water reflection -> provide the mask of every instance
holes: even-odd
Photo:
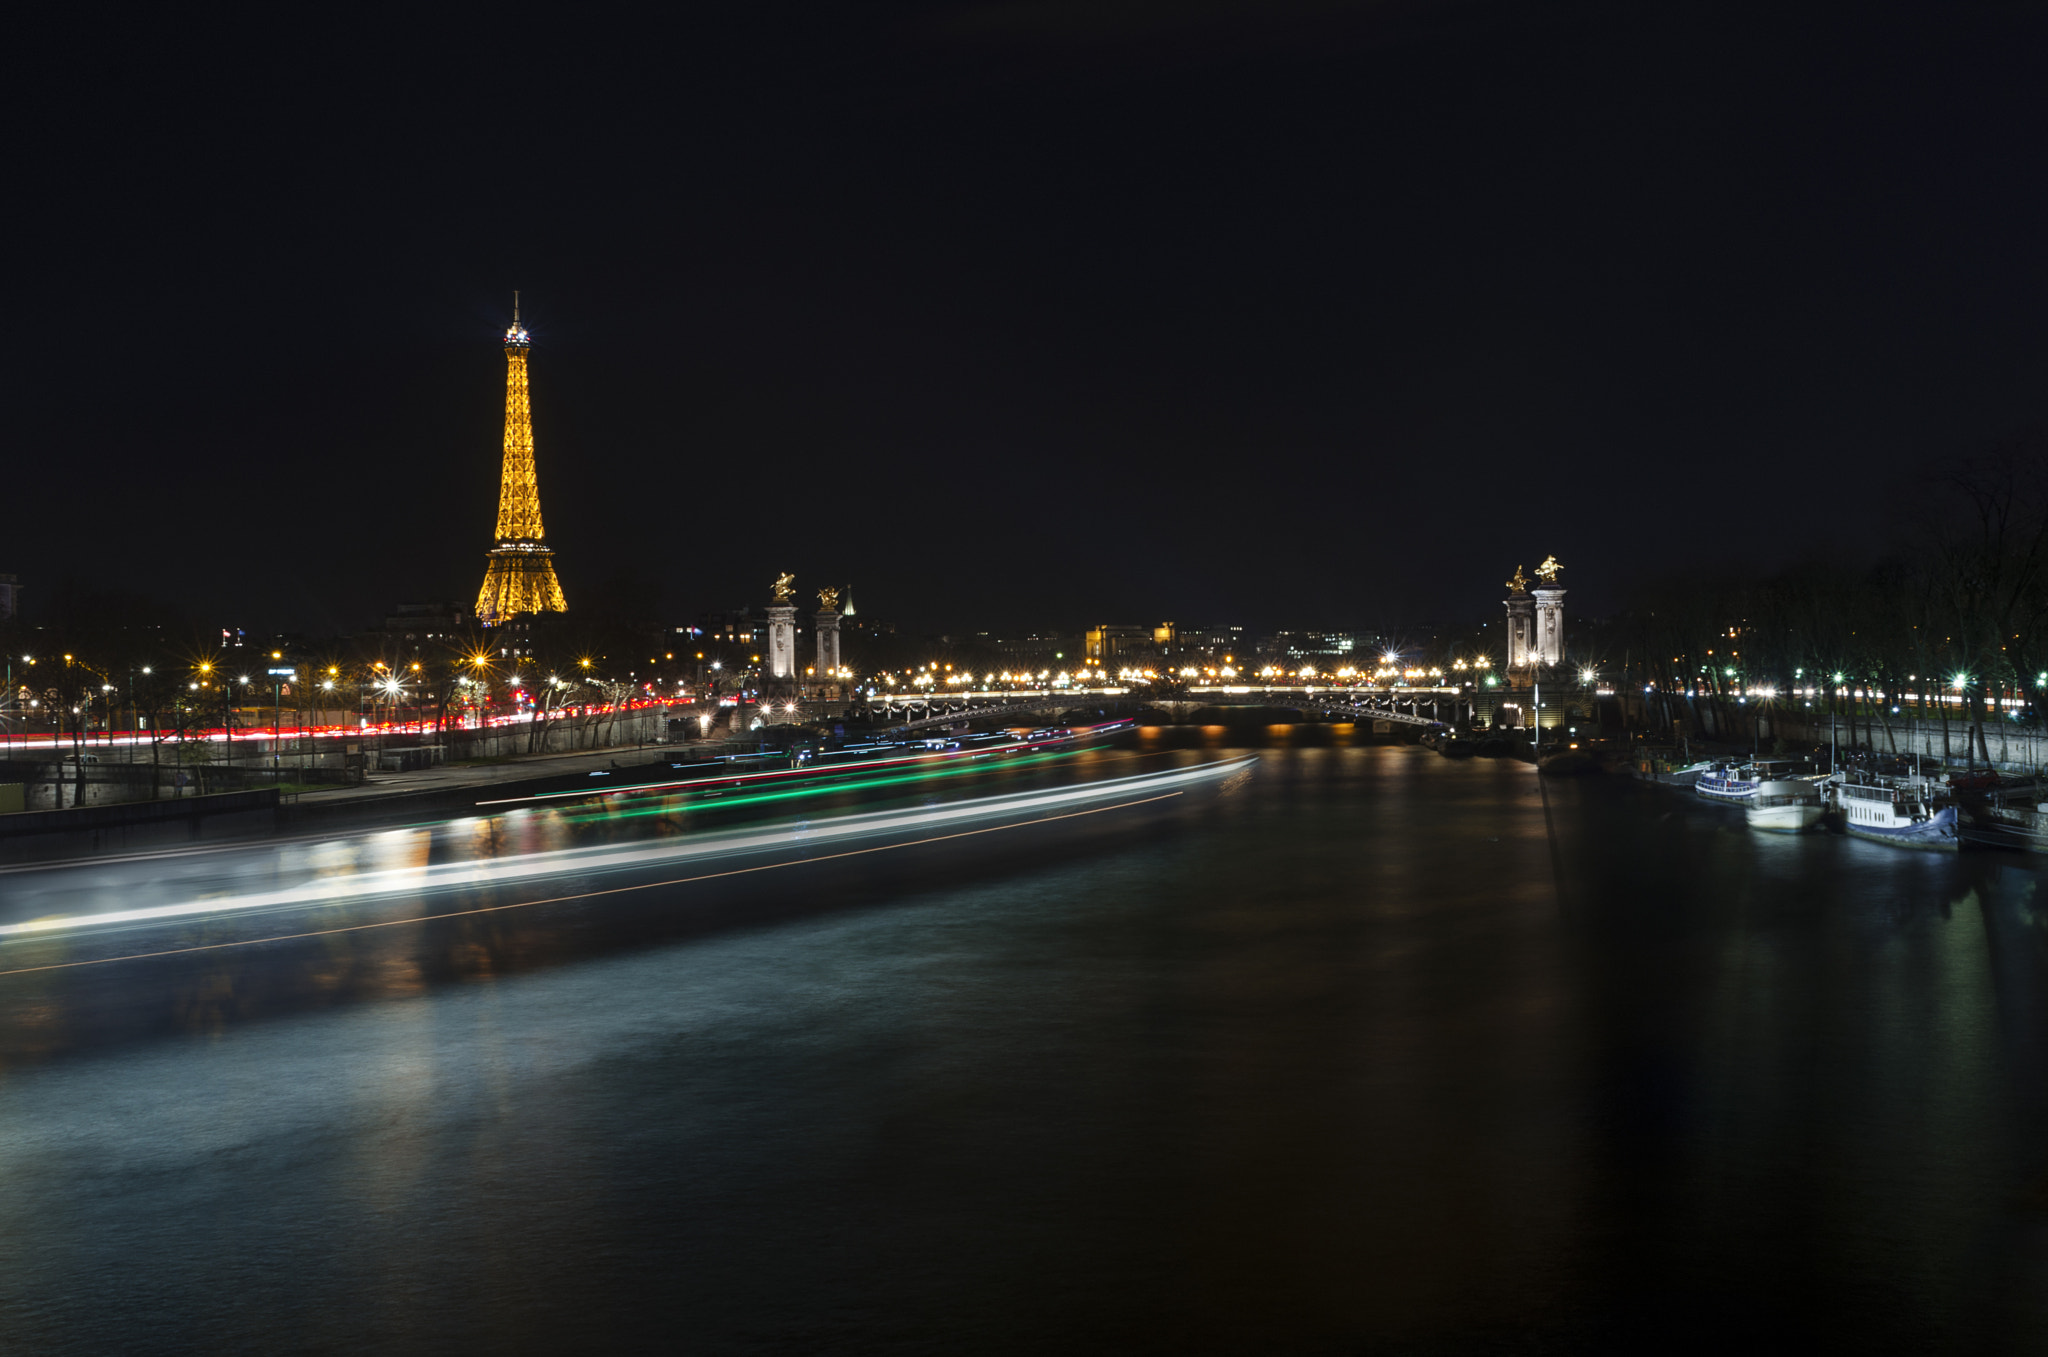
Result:
[[[7,1061],[0,1078],[0,1241],[14,1246],[0,1275],[0,1348],[28,1351],[343,1349],[557,1351],[603,1342],[712,1350],[1732,1350],[1767,1334],[1785,1344],[1853,1350],[2038,1351],[2048,1275],[2048,923],[2028,860],[1910,855],[1843,838],[1751,836],[1735,814],[1622,782],[1537,783],[1526,767],[1360,743],[1274,750],[1211,790],[1132,820],[1076,819],[1012,849],[975,839],[614,907],[474,915],[422,932],[341,933],[288,957],[6,978]],[[585,845],[590,828],[533,815],[462,824],[434,837],[429,864]],[[185,1006],[167,1041],[147,1035],[167,994]],[[362,845],[357,872],[418,845]]]

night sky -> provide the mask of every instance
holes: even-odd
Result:
[[[174,598],[200,621],[326,633],[372,626],[398,600],[473,599],[492,538],[510,293],[524,294],[545,517],[569,603],[640,580],[674,619],[765,598],[773,574],[851,585],[862,612],[935,632],[1139,621],[1387,627],[1494,617],[1507,573],[1555,551],[1581,608],[1616,607],[1642,579],[1702,561],[1764,570],[1819,549],[1855,555],[1897,530],[1932,468],[2048,418],[2048,17],[2041,6],[1077,2],[760,8],[645,26],[622,15],[444,23],[422,11],[338,12],[334,28],[101,17],[21,37],[14,51],[6,518],[0,561],[45,602],[64,579]]]

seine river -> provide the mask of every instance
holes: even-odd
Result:
[[[513,887],[471,883],[457,919],[354,931],[371,905],[266,911],[246,928],[312,936],[202,953],[144,956],[221,935],[133,924],[86,948],[0,944],[0,1127],[0,1353],[1117,1352],[2048,1351],[2048,911],[2027,858],[1918,856],[1836,837],[1752,837],[1733,813],[1612,779],[1540,785],[1523,763],[1445,760],[1418,748],[1285,747],[1242,769],[1130,807],[610,896],[602,874],[500,913]],[[0,878],[26,912],[158,898],[167,874],[213,873],[213,897],[298,880],[322,860],[462,863],[496,824]],[[1243,754],[1241,750],[1082,754],[1036,782],[1058,787]],[[988,787],[888,792],[877,804],[944,807]],[[608,827],[614,841],[680,842],[671,823]],[[21,967],[126,950],[137,958],[46,972]]]

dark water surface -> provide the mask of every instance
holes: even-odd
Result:
[[[1687,1351],[1770,1344],[1867,1351],[2048,1352],[2048,914],[2028,858],[1921,856],[1839,838],[1753,837],[1734,813],[1624,782],[1539,785],[1523,764],[1447,761],[1415,748],[1265,749],[1252,773],[1166,804],[708,884],[256,948],[0,978],[0,1352],[903,1351]]]

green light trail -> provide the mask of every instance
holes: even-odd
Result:
[[[1066,750],[1003,758],[999,764],[978,759],[963,764],[907,770],[872,778],[853,780],[835,779],[825,783],[718,798],[717,808],[758,805],[833,794],[845,791],[867,790],[989,771],[998,765],[1005,770],[1063,758],[1080,751]],[[703,793],[673,792],[665,794],[657,804],[632,809],[563,811],[563,819],[572,824],[669,814],[688,808],[687,802]],[[612,796],[631,796],[630,788]]]

